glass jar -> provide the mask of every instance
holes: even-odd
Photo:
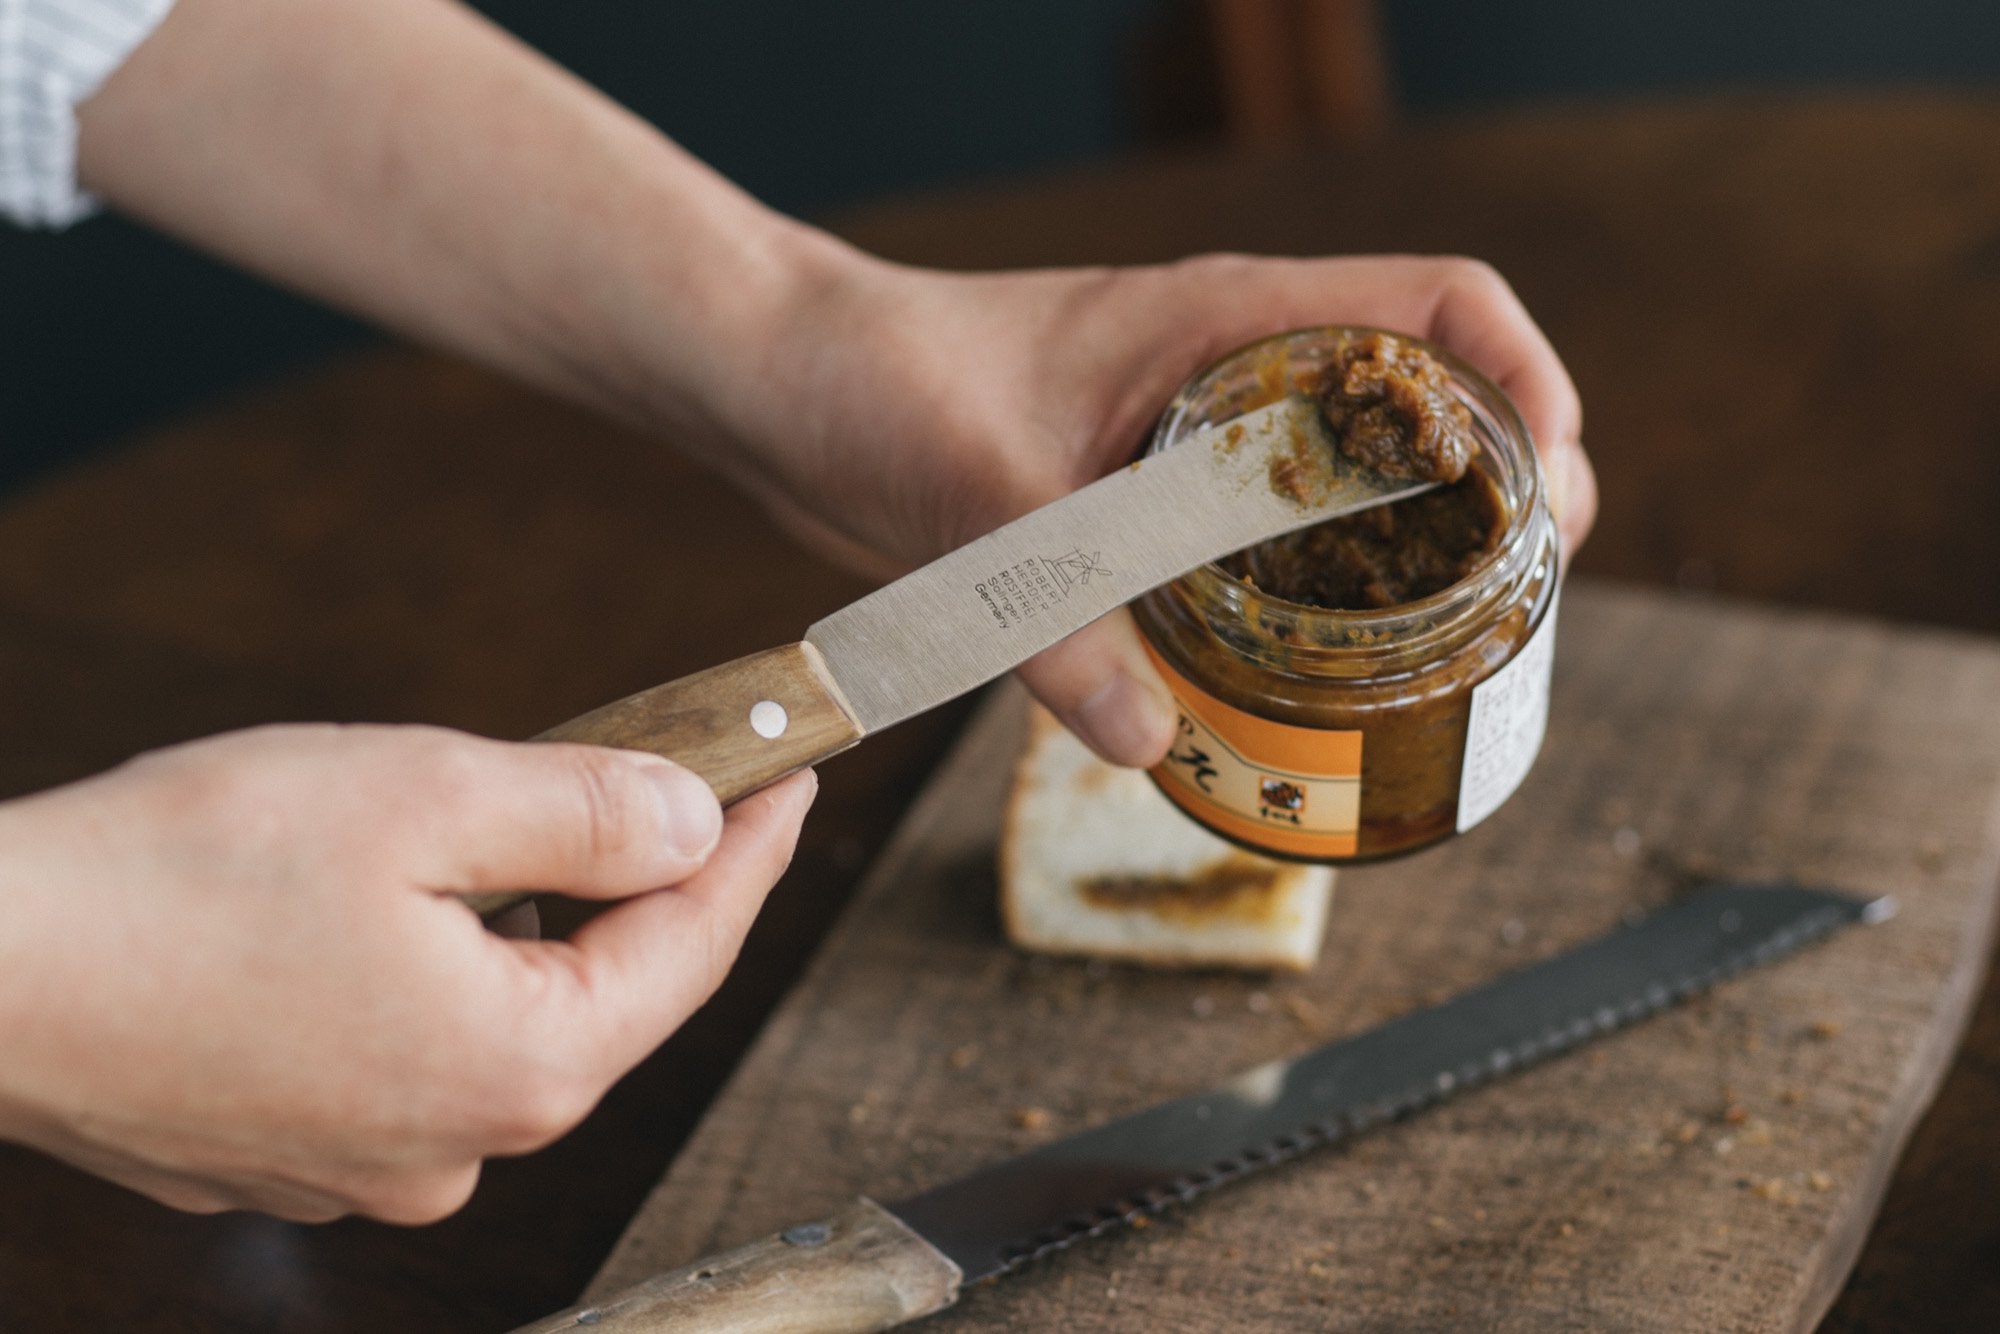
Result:
[[[1470,415],[1480,468],[1499,497],[1501,531],[1483,565],[1439,593],[1381,610],[1331,610],[1274,598],[1211,563],[1143,596],[1132,606],[1149,651],[1181,707],[1177,743],[1151,776],[1162,791],[1193,819],[1238,844],[1271,856],[1322,862],[1369,860],[1413,851],[1477,824],[1510,796],[1534,762],[1545,726],[1559,578],[1557,541],[1532,443],[1517,410],[1497,386],[1452,353],[1399,334],[1439,360]],[[1315,386],[1318,373],[1347,342],[1379,331],[1331,326],[1296,331],[1260,341],[1226,356],[1188,382],[1166,409],[1146,452],[1174,447],[1194,432]]]

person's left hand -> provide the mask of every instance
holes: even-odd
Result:
[[[793,531],[857,569],[883,577],[909,569],[1098,477],[1130,456],[1181,382],[1211,360],[1258,337],[1306,325],[1352,323],[1418,334],[1456,351],[1493,378],[1517,403],[1537,444],[1565,548],[1573,550],[1589,531],[1597,501],[1592,473],[1579,442],[1581,414],[1576,392],[1553,350],[1504,281],[1484,263],[1454,258],[1378,257],[1290,260],[1214,255],[1163,266],[967,275],[908,269],[850,255],[803,301],[753,370],[756,392],[738,395],[735,432],[762,466],[733,470]],[[1109,760],[1138,766],[1158,761],[1171,737],[1174,709],[1144,655],[1129,616],[1120,611],[1037,656],[1019,674],[1068,726]]]

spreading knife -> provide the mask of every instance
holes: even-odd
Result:
[[[881,1205],[863,1196],[831,1216],[655,1276],[614,1295],[523,1327],[515,1334],[550,1334],[585,1328],[604,1334],[855,1334],[892,1327],[952,1306],[965,1286],[996,1279],[1066,1246],[1193,1199],[1240,1177],[1400,1118],[1643,1018],[1850,924],[1892,916],[1895,903],[1791,884],[1725,884],[1687,896],[1634,924],[1447,1001],[1288,1059],[1267,1063],[1217,1085],[1020,1154],[909,1198]]]
[[[814,623],[799,643],[766,650],[626,697],[544,732],[536,740],[572,741],[650,751],[672,759],[706,779],[724,805],[850,747],[867,736],[981,686],[1126,602],[1209,561],[1294,530],[1430,489],[1435,483],[1393,478],[1348,460],[1335,448],[1315,403],[1297,394],[1198,432],[1175,447],[1135,462],[978,538]],[[488,916],[527,897],[519,893],[465,896]]]

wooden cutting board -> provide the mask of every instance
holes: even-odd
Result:
[[[928,1326],[943,1330],[1367,1329],[1794,1330],[1815,1324],[1850,1268],[1901,1145],[1935,1089],[1979,983],[2000,885],[2000,645],[1968,636],[1580,585],[1564,596],[1550,735],[1536,770],[1504,810],[1473,832],[1415,857],[1342,873],[1322,963],[1303,978],[1164,973],[1024,956],[1002,942],[994,910],[993,845],[1022,717],[1018,692],[997,692],[919,801],[853,904],[604,1266],[591,1295],[830,1210],[859,1192],[891,1200],[1042,1141],[1207,1085],[1236,1070],[1363,1028],[1599,934],[1706,876],[1795,879],[1899,898],[1902,914],[1735,981],[1700,1002],[1408,1121],[1245,1181],[1150,1225],[1084,1244],[967,1297]]]

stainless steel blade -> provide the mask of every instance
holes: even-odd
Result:
[[[1210,561],[1286,532],[1428,489],[1430,484],[1391,480],[1346,462],[1328,442],[1316,408],[1305,398],[1291,397],[1194,435],[1179,446],[1124,468],[940,558],[814,624],[804,638],[820,651],[863,731],[871,733],[973,689],[1138,595]],[[1272,484],[1272,461],[1297,454],[1304,447],[1328,461],[1329,481],[1303,502]]]
[[[1797,885],[1728,885],[1685,898],[1638,923],[1440,1004],[1299,1056],[1254,1068],[1215,1088],[1160,1105],[991,1166],[886,1208],[961,1268],[967,1283],[1000,1275],[1038,1256],[1211,1190],[1233,1179],[1412,1112],[1640,1019],[1852,922],[1879,920],[1893,912],[1893,899],[1869,900]]]

